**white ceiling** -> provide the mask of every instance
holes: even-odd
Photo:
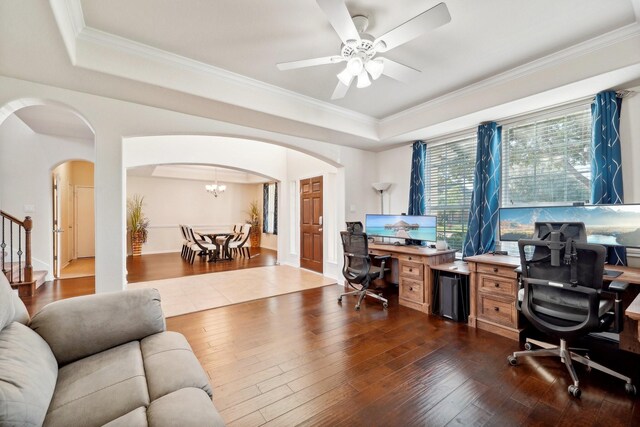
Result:
[[[513,68],[635,22],[633,6],[629,0],[604,1],[600,0],[486,0],[482,1],[450,0],[445,1],[452,18],[450,23],[384,54],[391,59],[423,71],[413,84],[404,84],[384,76],[366,89],[351,88],[343,100],[329,101],[337,81],[336,74],[344,68],[344,64],[334,64],[280,72],[275,63],[339,54],[341,42],[323,12],[314,0],[274,0],[194,1],[156,0],[81,0],[85,23],[88,27],[221,68],[228,71],[380,119],[415,106]],[[363,14],[370,17],[369,33],[375,36],[381,35],[437,4],[440,0],[383,0],[357,1],[347,0],[346,4],[352,15]]]
[[[52,86],[169,110],[229,124],[230,133],[245,138],[256,137],[294,148],[324,142],[378,152],[419,138],[428,140],[477,126],[479,122],[500,119],[588,97],[601,90],[631,88],[640,84],[640,0],[446,0],[452,22],[387,53],[389,58],[423,70],[420,78],[412,84],[401,84],[384,76],[367,89],[351,88],[344,100],[329,101],[340,68],[337,64],[289,71],[278,71],[275,63],[336,54],[341,43],[315,0],[179,0],[110,0],[22,0],[0,2],[0,78],[12,78]],[[346,0],[349,11],[370,16],[370,34],[377,36],[438,3],[434,0]],[[47,124],[34,113],[24,120],[41,132],[68,132]]]
[[[155,178],[183,179],[190,180],[203,181],[209,183],[213,183],[216,179],[222,183],[255,184],[269,182],[269,179],[249,172],[240,170],[203,165],[170,164],[172,165],[154,165],[135,167],[127,169],[127,175],[140,177]]]
[[[94,141],[94,134],[91,129],[79,116],[65,108],[49,106],[29,106],[16,111],[16,115],[29,127],[36,133],[59,137]]]

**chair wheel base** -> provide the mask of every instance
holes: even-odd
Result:
[[[386,308],[384,309],[388,308],[388,303],[384,302],[383,304],[383,308]]]
[[[572,396],[576,398],[578,398],[581,396],[581,392],[580,388],[574,385],[570,385],[568,388],[568,393]]]
[[[356,307],[355,305],[355,310],[358,311],[360,310],[360,306],[358,304]]]
[[[512,366],[516,366],[518,363],[517,358],[512,355],[510,355],[507,357],[508,363]]]
[[[527,342],[524,345],[524,349],[528,351],[529,351],[533,348],[532,347],[531,343]]]
[[[625,391],[628,395],[633,396],[635,396],[637,392],[635,385],[628,383],[626,383],[625,386]]]
[[[340,303],[342,302],[342,297],[338,297],[337,301]]]

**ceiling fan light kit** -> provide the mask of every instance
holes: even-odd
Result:
[[[338,99],[345,96],[353,80],[357,77],[357,88],[364,88],[371,85],[371,79],[376,80],[383,74],[393,79],[406,83],[421,72],[386,58],[376,57],[376,53],[382,53],[406,43],[427,32],[450,22],[451,18],[445,4],[441,3],[404,23],[383,35],[377,38],[364,32],[368,29],[369,19],[362,15],[351,16],[343,0],[315,0],[327,16],[332,26],[342,41],[339,55],[276,64],[280,70],[287,70],[343,62],[347,62],[346,67],[337,74],[338,82],[331,99]]]

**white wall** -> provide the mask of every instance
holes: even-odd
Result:
[[[262,186],[257,184],[221,183],[227,185],[227,190],[216,198],[204,190],[205,182],[196,180],[175,179],[150,177],[127,176],[127,198],[136,194],[144,196],[144,213],[150,222],[148,240],[142,247],[142,254],[177,252],[181,251],[182,239],[178,225],[183,224],[191,225],[195,230],[210,231],[230,231],[236,223],[245,223],[249,203],[254,200],[257,188]]]
[[[33,218],[32,245],[32,263],[35,270],[44,270],[48,272],[47,281],[52,279],[53,240],[51,231],[53,227],[52,210],[52,170],[59,164],[68,160],[80,159],[94,161],[93,143],[89,141],[66,139],[36,134],[15,115],[10,115],[0,126],[0,185],[1,191],[0,208],[12,215],[21,218],[28,215]],[[33,206],[34,212],[25,211],[25,205]]]
[[[397,148],[378,153],[377,162],[379,173],[379,182],[388,182],[392,184],[390,188],[383,193],[383,201],[384,213],[398,214],[407,212],[409,196],[409,186],[411,171],[412,144],[408,144]],[[377,192],[377,209],[373,212],[380,213],[380,196]]]

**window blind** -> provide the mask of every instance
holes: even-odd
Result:
[[[427,213],[437,215],[438,239],[445,239],[451,248],[461,250],[466,231],[473,187],[473,183],[476,148],[476,135],[469,135],[463,138],[438,144],[428,145],[425,166],[427,209]]]
[[[525,118],[503,127],[502,188],[502,207],[539,204],[563,204],[581,201],[588,201],[590,197],[591,175],[590,171],[591,157],[591,116],[588,104],[559,115],[555,113],[552,117],[534,118]]]

